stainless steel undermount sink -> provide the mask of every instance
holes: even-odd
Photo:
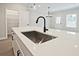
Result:
[[[37,44],[41,43],[44,43],[45,42],[56,38],[56,36],[52,36],[45,34],[35,31],[29,31],[27,32],[20,32],[23,34],[28,38],[35,43],[39,43]]]

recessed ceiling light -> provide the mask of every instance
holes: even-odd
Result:
[[[36,9],[36,6],[33,6],[34,9]]]
[[[39,5],[38,5],[34,3],[33,3],[31,7],[31,8],[36,9],[38,9],[36,8],[41,6]]]
[[[35,10],[36,8],[36,4],[34,2],[33,7]]]

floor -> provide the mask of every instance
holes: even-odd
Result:
[[[12,45],[10,37],[7,38],[9,39],[0,40],[0,56],[14,56]]]

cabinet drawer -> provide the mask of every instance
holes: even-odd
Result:
[[[13,37],[12,44],[15,56],[23,56],[23,53],[19,46],[18,41],[17,43],[17,38],[14,34]]]
[[[34,56],[32,54],[28,49],[19,38],[17,40],[20,47],[20,48],[25,56]]]

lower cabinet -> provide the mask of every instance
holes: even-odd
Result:
[[[12,34],[12,44],[15,56],[33,56],[31,52],[29,51],[27,47],[25,47],[25,46],[21,40],[20,40],[16,34]]]
[[[15,56],[23,56],[23,54],[18,43],[16,39],[17,39],[13,34],[12,43],[12,44]]]

